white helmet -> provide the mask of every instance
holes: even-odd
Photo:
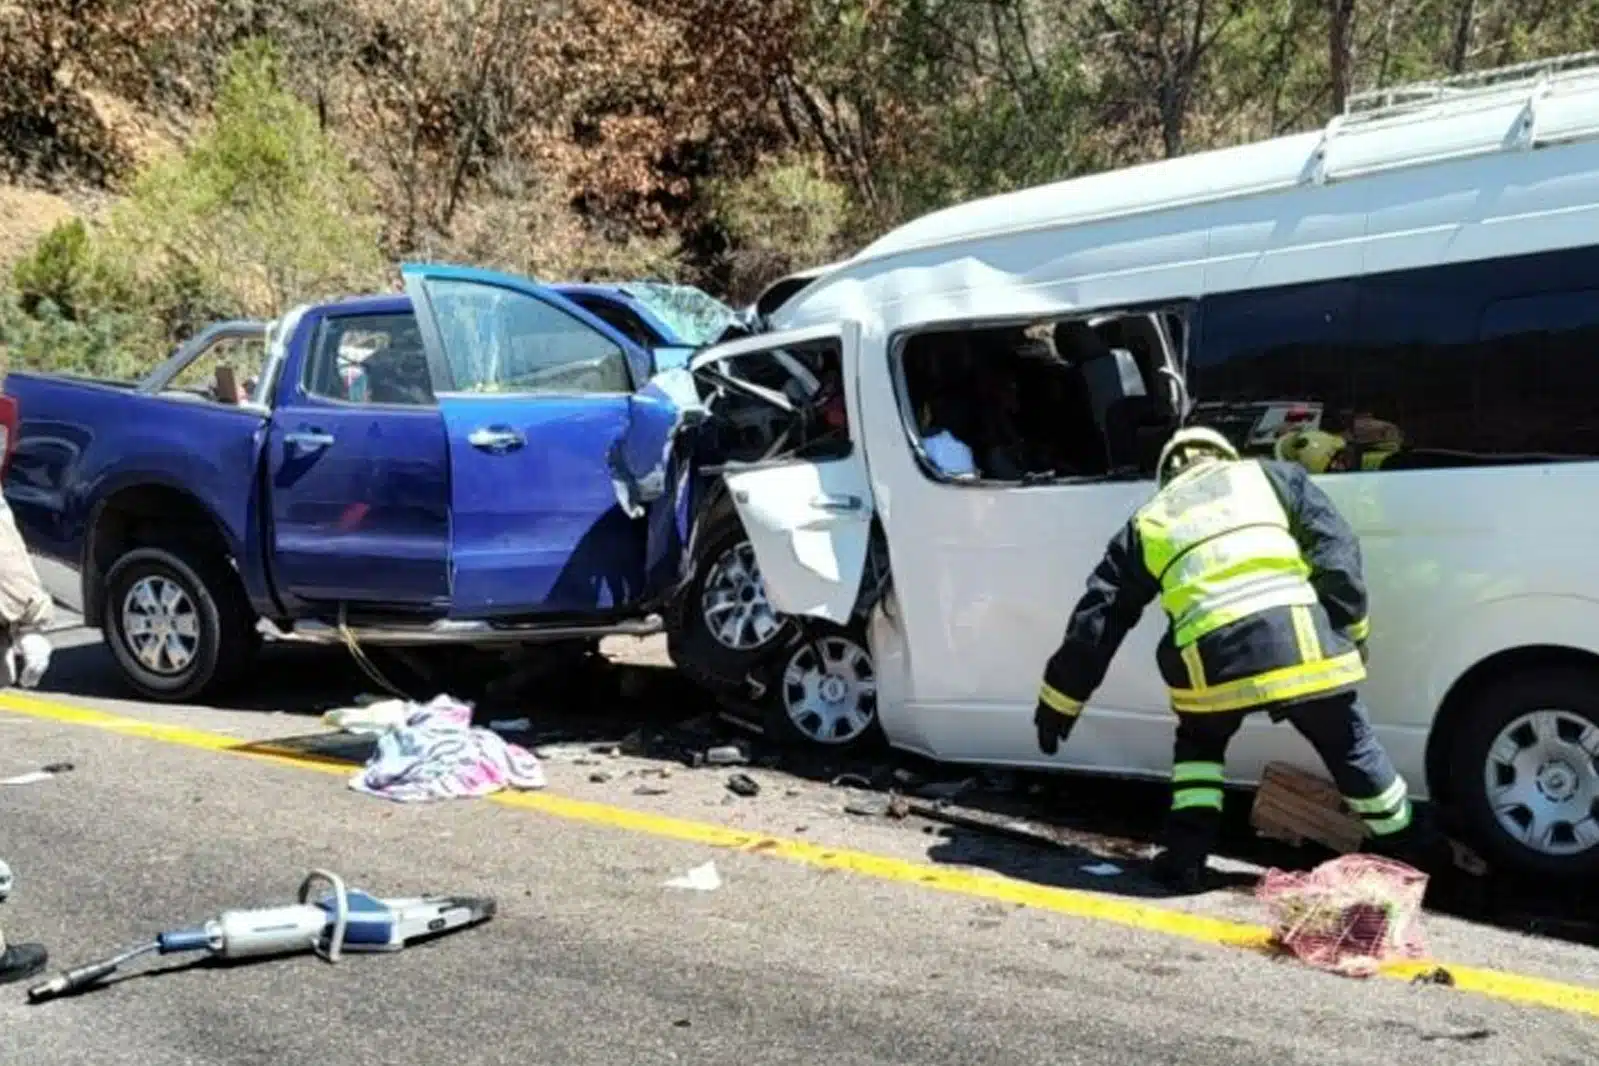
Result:
[[[1208,456],[1214,459],[1236,460],[1240,457],[1235,447],[1220,433],[1210,428],[1197,426],[1179,429],[1167,442],[1162,449],[1157,463],[1157,475],[1160,484],[1164,485],[1178,473],[1203,457]]]

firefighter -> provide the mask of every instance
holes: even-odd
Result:
[[[40,579],[17,529],[9,507],[0,496],[0,676],[0,686],[20,685],[31,689],[39,683],[49,665],[51,646],[42,632],[51,620],[53,604]],[[45,947],[35,943],[10,944],[0,932],[0,984],[24,979],[41,971],[49,961]],[[6,898],[12,887],[12,870],[0,860],[0,902]]]
[[[1301,466],[1287,462],[1241,460],[1234,446],[1213,430],[1191,427],[1177,432],[1159,454],[1157,492],[1113,538],[1071,616],[1062,644],[1046,665],[1035,712],[1039,749],[1052,756],[1066,740],[1121,644],[1150,601],[1158,597],[1171,623],[1156,653],[1177,717],[1171,803],[1163,849],[1150,870],[1157,880],[1180,892],[1200,889],[1223,810],[1224,758],[1228,744],[1249,714],[1262,711],[1295,727],[1319,753],[1351,809],[1363,819],[1377,851],[1397,857],[1420,856],[1408,790],[1374,733],[1356,689],[1366,675],[1367,603],[1359,544],[1353,531]]]

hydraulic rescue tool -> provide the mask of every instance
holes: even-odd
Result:
[[[28,990],[31,1002],[38,1003],[88,986],[116,972],[124,964],[143,955],[205,952],[216,958],[235,959],[311,951],[333,963],[345,952],[394,952],[413,942],[492,919],[497,906],[492,898],[435,896],[384,900],[359,890],[347,889],[341,878],[324,870],[312,870],[300,887],[297,903],[267,908],[227,911],[202,925],[160,933],[155,939],[98,962],[70,970]],[[330,891],[313,901],[312,887],[321,880]]]

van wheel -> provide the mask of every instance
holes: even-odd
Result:
[[[220,691],[241,674],[259,647],[254,615],[236,575],[223,561],[207,556],[185,558],[166,548],[144,547],[127,552],[109,569],[102,613],[102,631],[125,678],[139,694],[154,701],[181,702]]]
[[[749,538],[735,514],[717,520],[695,555],[693,573],[675,601],[668,630],[668,650],[674,663],[698,683],[717,689],[741,686],[748,673],[785,638],[793,636],[795,622],[770,606]]]
[[[826,622],[806,620],[802,635],[790,640],[781,655],[773,657],[771,673],[758,700],[763,706],[767,734],[782,742],[826,748],[835,751],[863,749],[881,744],[884,739],[879,722],[875,665],[862,625],[842,627]]]
[[[1599,873],[1599,690],[1594,673],[1571,669],[1512,676],[1482,689],[1453,749],[1449,768],[1461,818],[1477,843],[1507,867],[1555,879],[1581,878]]]

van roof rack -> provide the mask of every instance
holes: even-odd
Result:
[[[1511,94],[1529,94],[1539,89],[1548,90],[1565,83],[1599,78],[1599,49],[1536,60],[1448,77],[1352,93],[1346,99],[1344,115],[1347,119],[1371,121],[1398,115],[1436,104],[1484,102]]]

